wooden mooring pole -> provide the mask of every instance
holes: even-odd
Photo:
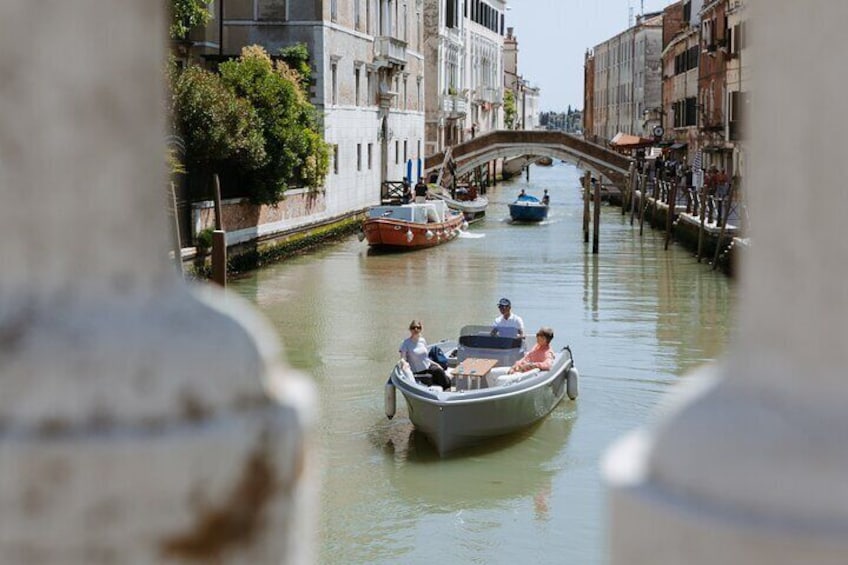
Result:
[[[183,272],[179,218],[179,209],[176,195],[176,191],[174,182],[170,182],[170,203],[172,210],[173,227],[174,227],[172,242],[175,264],[178,273],[182,276]]]
[[[225,232],[223,228],[222,209],[219,176],[215,173],[213,177],[214,183],[215,225],[216,229],[213,233],[211,262],[212,260],[212,280],[222,287],[226,287],[227,269],[227,253]]]
[[[589,239],[589,232],[590,210],[589,208],[591,179],[591,172],[587,171],[584,175],[582,180],[583,190],[583,199],[584,203],[583,214],[583,223],[584,243],[588,243]]]
[[[631,163],[629,167],[627,184],[623,192],[621,211],[621,215],[624,216],[627,212],[627,210],[630,205],[630,201],[633,196],[633,186],[632,179],[634,174],[635,168],[635,164]]]
[[[716,247],[714,255],[712,269],[715,270],[718,265],[718,260],[723,240],[725,234],[727,221],[733,201],[736,182],[732,182],[726,205],[723,209],[723,214],[721,220],[721,227],[716,244]]]
[[[639,176],[641,188],[640,197],[640,211],[639,215],[640,227],[640,236],[643,234],[644,218],[648,203],[648,199],[646,195],[647,189],[647,177],[643,174]]]
[[[698,234],[697,253],[697,259],[700,263],[702,256],[702,249],[704,236],[705,226],[706,202],[706,182],[700,187],[699,194],[699,206],[700,222]]]
[[[599,239],[600,217],[601,195],[601,182],[599,178],[595,185],[594,194],[594,207],[593,246],[593,254],[598,254],[599,250]]]
[[[638,184],[638,178],[634,168],[631,173],[630,182],[630,225],[633,226],[634,222],[636,200],[635,198],[635,194]]]
[[[672,230],[676,212],[677,188],[677,183],[673,181],[670,184],[668,194],[669,194],[666,224],[666,234],[664,247],[667,251],[672,235]]]

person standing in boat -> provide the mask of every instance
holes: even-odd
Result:
[[[414,320],[409,324],[410,336],[401,343],[399,350],[401,360],[408,363],[413,375],[428,375],[434,384],[440,386],[445,390],[450,389],[451,383],[443,368],[429,358],[429,349],[426,341],[422,334],[423,325],[420,320]]]
[[[408,179],[404,177],[403,182],[403,187],[401,199],[401,204],[409,204],[412,200],[412,193]]]
[[[525,372],[534,369],[538,369],[541,371],[546,371],[551,369],[554,359],[554,354],[550,346],[550,344],[554,336],[553,328],[547,327],[541,327],[536,334],[536,345],[509,369],[509,373]]]
[[[518,337],[524,337],[524,323],[522,318],[511,311],[511,302],[506,298],[502,298],[498,303],[498,307],[500,311],[501,315],[495,319],[492,330],[492,335],[497,335],[500,329],[509,328],[515,328]]]
[[[544,193],[544,194],[541,201],[545,206],[549,205],[550,199],[547,188],[546,190],[545,188]]]
[[[415,187],[415,203],[422,203],[426,201],[427,190],[427,186],[423,181],[420,177]]]

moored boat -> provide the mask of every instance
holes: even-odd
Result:
[[[510,216],[513,221],[533,222],[537,222],[545,220],[548,214],[548,205],[542,202],[536,197],[528,195],[520,195],[515,202],[509,204]]]
[[[368,216],[362,223],[362,238],[367,239],[370,246],[392,249],[414,249],[431,247],[455,239],[459,234],[464,224],[464,218],[461,213],[449,209],[444,201],[431,200],[419,203],[373,206],[368,211]]]
[[[443,189],[436,185],[429,186],[431,196],[436,199],[444,201],[449,208],[462,212],[465,220],[470,223],[481,220],[485,217],[486,209],[489,203],[487,198],[479,193],[476,187],[471,186],[467,187],[459,187],[453,194],[445,189]]]
[[[441,455],[476,444],[493,437],[509,434],[531,425],[548,415],[566,394],[572,400],[577,397],[578,375],[569,346],[557,351],[551,369],[547,371],[532,370],[524,373],[507,374],[505,370],[523,355],[523,339],[508,335],[491,335],[491,326],[465,326],[458,340],[447,340],[434,344],[447,353],[454,386],[449,390],[418,383],[407,366],[401,361],[392,370],[386,388],[386,414],[391,418],[394,414],[394,393],[399,389],[406,402],[410,419],[418,431],[422,432]]]

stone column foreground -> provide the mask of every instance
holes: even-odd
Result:
[[[306,381],[284,369],[275,333],[246,304],[221,292],[191,293],[168,260],[169,228],[166,219],[164,42],[166,37],[164,2],[131,0],[9,1],[0,2],[0,223],[0,558],[3,563],[298,563],[312,560],[314,484],[309,443],[314,391]]]
[[[844,155],[848,118],[845,101],[848,84],[842,47],[848,2],[758,0],[746,1],[748,36],[756,60],[742,60],[742,66],[751,66],[755,86],[748,111],[748,141],[752,150],[749,188],[752,245],[741,266],[738,326],[727,357],[720,363],[685,378],[688,388],[654,428],[629,436],[611,449],[603,465],[611,491],[612,564],[641,565],[743,563],[750,565],[811,563],[840,564],[848,563],[848,380],[848,245],[844,227],[848,204]]]

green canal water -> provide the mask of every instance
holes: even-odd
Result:
[[[650,421],[654,408],[692,368],[721,356],[729,340],[736,290],[732,280],[695,261],[690,252],[675,245],[663,250],[663,234],[646,229],[642,237],[616,207],[603,207],[599,256],[583,240],[578,168],[558,163],[552,167],[533,167],[529,183],[522,177],[490,189],[488,215],[461,238],[438,248],[402,254],[373,254],[356,237],[264,269],[231,284],[230,290],[248,298],[273,322],[284,344],[288,362],[315,379],[321,413],[317,433],[321,464],[319,564],[546,563],[598,564],[607,562],[606,494],[598,466],[603,453],[620,435]],[[383,387],[411,318],[422,319],[428,342],[456,335],[463,324],[490,324],[498,314],[496,302],[507,296],[531,333],[544,324],[555,329],[554,347],[571,346],[581,375],[579,399],[565,400],[536,427],[441,460],[422,437],[414,433],[401,397],[394,420],[384,416]],[[512,225],[508,220],[508,205],[522,188],[539,197],[545,187],[551,194],[550,219],[539,225]]]

